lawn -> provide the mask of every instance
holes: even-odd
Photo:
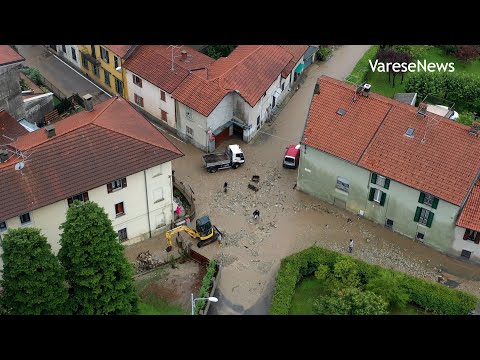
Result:
[[[363,69],[368,69],[365,81],[372,85],[372,92],[378,93],[392,98],[396,93],[405,91],[405,85],[407,78],[408,80],[409,73],[405,73],[403,84],[401,82],[401,74],[397,75],[395,81],[395,87],[392,87],[391,83],[388,82],[388,74],[376,72],[372,73],[368,60],[371,59],[374,63],[375,51],[367,51],[359,62]],[[417,45],[420,49],[418,61],[426,60],[427,64],[431,62],[434,63],[449,63],[453,61],[456,73],[468,73],[480,75],[480,60],[477,60],[468,64],[464,64],[451,55],[447,55],[442,49],[433,46]],[[352,73],[358,72],[361,70],[356,67]]]
[[[139,305],[139,315],[188,315],[184,310],[177,306],[169,303],[162,299],[152,297],[140,300]]]

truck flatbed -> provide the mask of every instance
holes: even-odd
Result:
[[[212,154],[207,154],[203,156],[204,161],[208,164],[210,164],[220,162],[228,162],[230,161],[228,156],[227,154],[223,154],[211,153]]]

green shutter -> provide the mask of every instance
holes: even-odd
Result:
[[[385,189],[389,189],[390,179],[386,178],[385,181],[384,187]]]
[[[418,222],[418,220],[419,220],[422,208],[421,207],[417,207],[417,208],[414,218],[414,222]]]
[[[370,191],[368,199],[370,201],[372,201],[374,197],[375,188],[370,188]]]
[[[377,174],[376,173],[372,173],[371,179],[371,183],[372,183],[376,184],[377,176]]]
[[[386,198],[386,193],[384,193],[382,192],[380,203],[381,206],[384,206]]]
[[[420,194],[418,202],[423,204],[425,196],[425,193],[421,192],[420,193]]]
[[[437,209],[438,203],[439,203],[439,199],[435,197],[432,203],[432,208]]]
[[[434,215],[434,213],[430,211],[428,217],[426,226],[430,228],[431,227]]]

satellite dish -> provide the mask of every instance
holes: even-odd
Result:
[[[15,170],[21,170],[23,169],[25,165],[23,161],[18,163],[15,166]]]

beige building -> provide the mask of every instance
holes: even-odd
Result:
[[[59,250],[60,224],[64,222],[69,204],[75,200],[95,202],[105,209],[122,243],[131,244],[150,237],[165,228],[173,220],[172,160],[184,155],[125,100],[115,97],[87,111],[82,112],[52,125],[18,137],[0,149],[0,198],[2,202],[0,209],[0,237],[10,229],[25,226],[39,228],[48,239],[55,253]]]

